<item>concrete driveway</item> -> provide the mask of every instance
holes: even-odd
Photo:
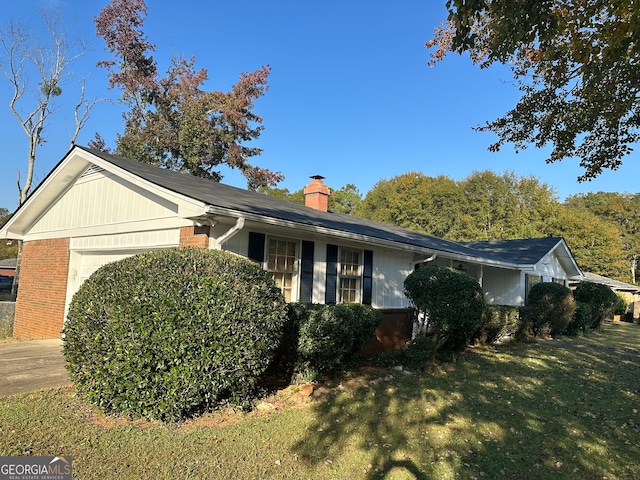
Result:
[[[71,385],[64,366],[64,360],[62,354],[61,339],[53,340],[40,340],[5,343],[0,343],[0,397],[47,388]]]

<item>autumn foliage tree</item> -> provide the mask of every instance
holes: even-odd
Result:
[[[249,188],[275,184],[284,178],[281,174],[251,164],[249,159],[261,153],[261,149],[248,146],[244,143],[258,138],[263,129],[262,118],[253,112],[254,102],[266,92],[270,67],[264,66],[254,72],[241,74],[238,82],[227,92],[204,90],[204,84],[208,78],[207,69],[195,69],[195,59],[173,58],[164,77],[159,74],[157,63],[151,54],[156,46],[149,42],[142,31],[147,10],[144,0],[112,0],[95,19],[97,34],[105,39],[107,48],[117,59],[101,61],[98,65],[108,69],[110,86],[122,89],[122,101],[131,108],[124,116],[126,129],[117,139],[116,153],[140,161],[218,181],[222,178],[217,167],[224,165],[239,170],[247,180]],[[98,137],[95,146],[103,141]]]
[[[640,30],[640,10],[634,0],[603,1],[599,0],[447,0],[448,19],[443,26],[436,28],[434,37],[425,45],[433,49],[432,64],[442,60],[447,52],[468,53],[474,62],[486,67],[497,62],[509,65],[522,95],[516,106],[502,117],[480,126],[476,130],[494,132],[499,138],[489,149],[496,152],[506,143],[512,143],[518,150],[533,145],[540,147],[551,145],[552,150],[547,163],[577,156],[585,172],[578,180],[588,180],[597,176],[605,169],[617,169],[639,138],[640,104],[637,99],[640,88]]]

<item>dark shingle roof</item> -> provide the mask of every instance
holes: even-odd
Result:
[[[190,175],[171,171],[88,148],[78,147],[120,168],[156,185],[212,206],[308,225],[318,226],[337,231],[351,233],[399,243],[472,258],[490,260],[494,262],[518,264],[527,263],[538,255],[533,264],[547,253],[554,244],[545,238],[543,242],[533,240],[520,244],[513,241],[497,242],[494,247],[486,242],[459,243],[419,233],[409,230],[345,214],[319,211],[302,205]]]
[[[614,290],[621,291],[626,291],[634,293],[640,293],[640,287],[636,285],[631,284],[588,272],[584,272],[584,280],[590,282],[601,284],[608,286]]]
[[[563,239],[559,237],[544,237],[546,238],[506,240],[478,241],[463,243],[467,246],[491,256],[501,258],[507,261],[520,264],[535,264]]]

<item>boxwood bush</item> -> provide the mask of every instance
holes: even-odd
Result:
[[[289,320],[284,341],[287,345],[281,347],[281,351],[288,351],[294,379],[309,381],[317,379],[324,374],[328,374],[347,365],[368,341],[372,339],[375,331],[381,320],[382,313],[367,305],[351,304],[326,305],[306,303],[291,303]]]
[[[603,321],[612,314],[617,302],[617,296],[608,286],[592,282],[582,281],[577,286],[573,293],[576,301],[586,303],[590,305],[592,314],[590,328],[597,329],[601,327]]]
[[[426,313],[429,323],[435,330],[434,340],[441,346],[454,350],[464,348],[471,340],[482,324],[484,307],[486,306],[480,285],[475,279],[468,275],[449,268],[434,266],[426,266],[409,274],[404,283],[405,293],[419,311]]]
[[[225,252],[193,248],[179,248],[145,253],[105,265],[92,274],[73,297],[63,332],[64,336],[63,350],[70,376],[79,392],[106,411],[164,421],[174,421],[203,413],[224,400],[238,406],[249,406],[257,379],[268,365],[279,342],[288,307],[281,293],[266,272],[252,262]]]
[[[571,321],[565,329],[563,333],[566,335],[575,336],[581,335],[582,336],[587,336],[588,334],[592,319],[591,306],[587,303],[577,301],[575,311]]]
[[[534,337],[539,337],[549,335],[556,335],[562,333],[570,323],[575,311],[575,300],[570,289],[562,284],[551,282],[536,283],[530,290],[528,295],[526,308],[524,310],[525,320]]]
[[[392,352],[383,352],[377,355],[374,360],[375,364],[382,367],[395,367],[400,366],[409,370],[422,371],[435,361],[438,346],[434,340],[429,336],[423,335],[418,335],[399,349]]]
[[[484,311],[482,325],[475,336],[478,341],[482,343],[493,343],[506,336],[510,336],[515,335],[519,328],[521,320],[521,309],[519,306],[499,305],[487,305]]]

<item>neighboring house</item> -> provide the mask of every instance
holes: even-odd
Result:
[[[10,258],[8,259],[4,259],[0,260],[0,276],[5,276],[14,277],[16,269],[17,262],[17,258]]]
[[[568,285],[568,280],[581,278],[581,272],[562,238],[549,238],[496,242],[457,243],[349,215],[327,212],[329,189],[317,175],[305,189],[307,206],[144,164],[76,145],[60,162],[0,231],[0,238],[23,240],[20,290],[17,299],[14,334],[18,337],[59,337],[68,303],[83,281],[101,265],[144,251],[179,246],[192,246],[226,250],[258,262],[270,272],[287,300],[322,303],[357,302],[370,305],[383,311],[386,321],[406,322],[409,303],[403,292],[403,281],[412,271],[425,262],[464,270],[481,284],[487,302],[492,304],[523,305],[529,285],[537,281],[558,281]]]
[[[583,280],[586,281],[605,285],[612,289],[615,292],[619,294],[627,301],[629,316],[636,322],[640,317],[640,287],[636,285],[623,282],[603,276],[584,271]],[[578,285],[579,280],[572,280],[569,285],[573,290]]]

